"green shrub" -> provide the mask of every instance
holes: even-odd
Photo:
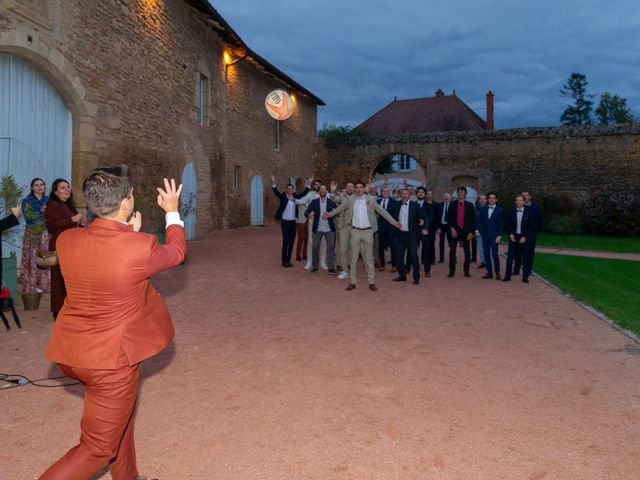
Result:
[[[620,236],[635,236],[640,235],[640,198],[636,195],[625,193],[605,193],[596,196],[589,200],[585,205],[583,212],[584,225],[587,232],[597,235]]]
[[[559,234],[583,234],[585,231],[582,220],[574,216],[566,215],[558,215],[550,218],[546,224],[544,231]]]

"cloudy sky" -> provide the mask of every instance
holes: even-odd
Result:
[[[474,0],[211,0],[213,4],[249,46],[325,101],[328,105],[319,109],[318,124],[330,123],[355,126],[397,97],[401,99],[432,96],[438,87],[448,94],[453,90],[484,119],[485,115],[485,93],[490,90],[494,91],[496,128],[504,128],[559,124],[559,117],[568,101],[559,96],[559,90],[572,72],[587,74],[590,92],[599,95],[606,90],[626,97],[634,115],[640,116],[640,5],[637,0]]]

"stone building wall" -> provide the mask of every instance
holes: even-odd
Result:
[[[482,192],[493,190],[511,194],[528,188],[538,198],[549,195],[567,195],[579,202],[584,198],[603,192],[629,191],[640,194],[640,124],[602,127],[577,127],[533,128],[463,133],[446,133],[384,137],[354,137],[331,141],[319,140],[317,150],[316,169],[324,178],[336,178],[341,184],[350,179],[369,180],[374,169],[383,158],[394,153],[405,153],[415,158],[425,171],[428,185],[433,188],[437,197],[461,184],[469,185]]]
[[[7,0],[0,7],[0,51],[14,54],[33,63],[55,86],[67,103],[73,115],[73,184],[77,191],[88,171],[96,166],[120,162],[129,164],[136,191],[137,207],[142,210],[146,230],[154,230],[162,225],[162,213],[155,205],[155,187],[164,175],[180,179],[185,164],[193,162],[197,175],[197,230],[199,235],[215,228],[249,225],[250,181],[252,173],[261,172],[266,187],[270,184],[266,174],[271,171],[281,179],[309,174],[312,170],[315,129],[316,103],[300,97],[295,117],[283,122],[283,149],[279,154],[271,147],[274,131],[273,122],[263,107],[266,93],[283,85],[279,79],[259,69],[247,59],[227,68],[223,62],[224,40],[183,0],[105,0],[97,1],[71,0],[23,1]],[[207,78],[207,105],[204,125],[200,125],[198,95],[201,74]],[[241,190],[233,191],[233,165],[242,166]]]

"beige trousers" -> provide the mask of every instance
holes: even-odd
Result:
[[[360,255],[362,255],[363,260],[368,277],[368,284],[375,284],[375,271],[373,255],[373,232],[371,229],[365,230],[360,230],[353,228],[351,230],[351,244],[350,280],[352,284],[357,284],[357,265]]]
[[[351,233],[353,229],[350,225],[348,225],[338,230],[339,256],[339,262],[343,271],[347,271],[351,261],[351,257],[350,253],[351,249]]]

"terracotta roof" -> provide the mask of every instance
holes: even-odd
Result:
[[[214,29],[225,42],[246,52],[246,57],[250,59],[254,65],[277,78],[283,84],[290,89],[303,96],[308,98],[318,105],[324,106],[325,102],[272,64],[252,50],[248,46],[210,3],[206,0],[183,0],[189,5],[197,10],[206,16],[206,23]]]
[[[452,131],[477,131],[486,129],[486,122],[480,117],[456,95],[445,95],[439,90],[435,97],[431,97],[403,100],[395,100],[363,122],[358,127],[377,134],[405,134]]]

